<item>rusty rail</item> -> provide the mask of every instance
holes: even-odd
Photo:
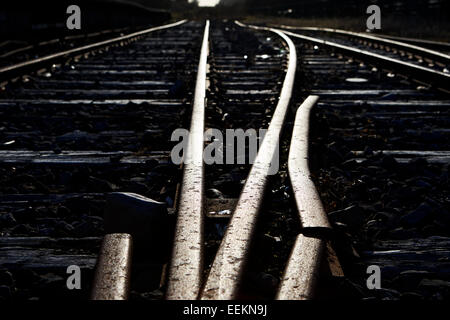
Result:
[[[177,213],[177,220],[174,243],[172,254],[166,298],[172,300],[196,299],[200,290],[202,278],[203,260],[203,217],[204,195],[203,140],[206,99],[206,82],[209,35],[209,20],[206,23],[198,69],[190,130],[187,149],[184,160],[184,170],[180,200]]]
[[[97,262],[91,298],[93,300],[124,300],[128,299],[129,288],[130,284],[130,278],[132,251],[132,237],[128,234],[118,233],[116,234],[107,234],[103,240],[99,257]]]
[[[310,112],[318,100],[319,96],[309,96],[297,110],[290,147],[288,162],[288,170],[301,225],[302,233],[298,235],[283,276],[278,293],[276,298],[282,300],[300,300],[313,299],[321,261],[325,254],[326,242],[321,238],[330,234],[331,228],[318,193],[310,176],[308,156]]]
[[[200,298],[205,300],[214,299],[222,299],[226,300],[238,298],[244,270],[247,263],[247,259],[255,229],[257,218],[261,208],[265,189],[270,172],[272,159],[277,156],[278,144],[291,97],[295,77],[297,58],[295,45],[283,32],[269,28],[265,28],[250,26],[254,29],[260,29],[274,32],[288,44],[289,50],[289,63],[278,103],[268,130],[250,172],[216,256],[202,292]],[[236,21],[239,26],[245,25]]]

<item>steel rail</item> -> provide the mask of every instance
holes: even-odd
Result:
[[[428,46],[434,48],[433,50],[450,50],[450,43],[438,41],[421,39],[405,37],[394,36],[385,34],[378,34],[377,32],[377,36],[383,38],[401,41],[402,42],[416,44],[422,46]]]
[[[283,25],[279,28],[286,29],[296,30],[311,31],[317,31],[333,33],[357,37],[363,39],[370,40],[388,45],[395,46],[401,48],[405,50],[409,50],[413,53],[423,55],[424,53],[428,55],[438,57],[447,61],[447,63],[450,63],[450,55],[437,51],[415,45],[395,40],[387,39],[382,37],[371,35],[365,33],[355,32],[339,29],[328,28],[314,27],[292,27]]]
[[[288,163],[288,170],[298,211],[303,233],[318,232],[328,232],[332,230],[325,212],[318,193],[312,180],[309,168],[309,155],[308,157],[309,148],[308,144],[310,111],[317,102],[319,98],[318,96],[309,96],[301,105],[297,111],[289,152]]]
[[[277,300],[310,300],[314,298],[321,262],[325,254],[326,243],[323,239],[312,237],[307,237],[300,233],[297,237],[289,259],[288,263],[281,281],[279,290],[276,297]]]
[[[29,45],[27,46],[12,50],[0,55],[0,59],[1,57],[2,59],[12,55],[15,54],[32,49],[36,46],[30,45]]]
[[[36,44],[34,44],[23,47],[18,48],[7,52],[0,55],[0,58],[5,58],[17,53],[40,47],[44,47],[48,45],[56,43],[62,40],[67,40],[83,38],[90,38],[92,37],[114,32],[114,30],[102,30],[104,31],[94,33],[84,34],[72,36],[68,36],[61,38],[57,38],[43,41]],[[123,30],[127,29],[129,28],[123,28]],[[120,31],[122,30],[118,30],[118,32]]]
[[[238,298],[243,275],[247,263],[247,259],[257,220],[262,205],[264,193],[270,172],[273,159],[278,156],[277,151],[281,133],[291,97],[294,83],[297,59],[295,45],[283,32],[270,28],[249,26],[254,29],[271,31],[281,37],[287,44],[289,48],[289,62],[279,100],[267,132],[245,184],[214,261],[202,292],[200,298],[206,300],[214,299],[227,300]],[[242,23],[235,21],[239,26],[244,27]]]
[[[406,76],[410,76],[415,79],[422,82],[428,82],[435,85],[439,88],[446,90],[450,90],[450,74],[434,70],[420,66],[411,63],[398,60],[365,50],[363,50],[329,41],[299,34],[288,31],[282,31],[290,36],[318,44],[330,47],[334,49],[360,58],[366,61],[369,61],[376,64],[382,62],[384,67],[394,69],[398,72],[402,73]]]
[[[154,27],[122,36],[98,42],[72,49],[59,52],[35,59],[9,66],[0,69],[0,80],[6,80],[30,70],[36,70],[40,67],[65,59],[72,56],[78,55],[110,45],[116,44],[124,41],[136,39],[148,33],[169,28],[178,26],[185,23],[188,20],[183,20],[162,26]]]
[[[204,130],[206,99],[206,91],[207,61],[209,46],[209,20],[205,27],[197,75],[191,122],[187,148],[183,161],[184,169],[180,199],[178,206],[175,236],[169,273],[168,286],[165,299],[174,300],[192,300],[197,298],[201,287],[203,267],[203,228],[204,214],[203,210],[204,204],[204,171],[203,162]]]
[[[131,274],[132,252],[132,238],[130,234],[120,233],[105,234],[97,262],[91,297],[92,300],[125,300],[128,298]],[[185,22],[181,21],[173,24],[149,29],[145,31],[137,32],[143,34],[154,31],[177,26]],[[112,39],[110,40],[101,42],[102,44],[116,42]],[[127,37],[133,37],[136,35],[128,35]],[[101,46],[99,43],[94,46]],[[92,47],[90,45],[86,47]]]
[[[132,254],[132,237],[128,234],[118,233],[116,234],[107,234],[103,240],[99,257],[97,263],[94,279],[91,300],[127,300],[129,292]]]
[[[308,151],[309,147],[309,134],[310,112],[318,100],[319,96],[309,96],[297,110],[289,152],[288,163],[288,170],[301,225],[301,233],[297,237],[282,278],[276,299],[285,300],[308,300],[313,299],[321,261],[324,256],[326,245],[325,239],[320,238],[330,234],[332,230],[318,193],[310,175]]]

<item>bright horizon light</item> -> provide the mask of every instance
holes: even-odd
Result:
[[[204,7],[212,7],[217,5],[220,1],[221,0],[198,0],[198,5]]]

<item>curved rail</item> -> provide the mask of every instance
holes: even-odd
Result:
[[[298,235],[283,276],[281,282],[277,298],[281,300],[301,300],[313,298],[321,262],[324,256],[326,245],[325,240],[320,237],[329,234],[332,230],[318,193],[310,175],[308,159],[308,151],[310,112],[318,100],[319,96],[309,96],[297,110],[289,152],[288,165],[288,170],[301,225],[302,234]]]
[[[177,222],[175,232],[175,237],[169,274],[169,280],[166,295],[167,299],[175,300],[196,299],[201,286],[203,254],[203,211],[204,201],[203,148],[204,142],[203,138],[206,101],[206,83],[209,29],[210,24],[208,20],[206,23],[198,68],[195,92],[188,144],[184,160],[184,170],[180,200],[177,213]]]
[[[434,70],[411,63],[398,60],[365,50],[358,49],[350,46],[344,45],[334,42],[308,36],[302,35],[288,31],[284,31],[287,35],[318,44],[330,47],[334,49],[360,58],[373,63],[381,63],[386,68],[391,68],[396,70],[421,82],[427,82],[435,85],[439,88],[446,90],[450,90],[450,74]]]
[[[7,80],[31,70],[36,70],[40,67],[59,61],[59,60],[73,56],[82,54],[86,52],[96,50],[106,46],[116,44],[125,41],[130,41],[135,40],[148,33],[173,27],[180,25],[186,22],[188,20],[182,20],[177,22],[161,26],[154,27],[119,37],[116,37],[111,39],[98,42],[72,49],[59,52],[35,59],[9,66],[0,69],[0,80]]]
[[[288,161],[288,169],[289,175],[293,189],[295,201],[299,212],[299,216],[303,233],[325,232],[329,232],[331,228],[324,210],[321,201],[314,184],[310,176],[308,150],[309,125],[310,111],[317,102],[319,98],[318,96],[309,96],[302,104],[297,111],[291,143]]]
[[[254,233],[258,215],[260,211],[267,182],[271,167],[271,163],[276,154],[277,149],[292,93],[296,69],[297,57],[294,43],[281,31],[269,28],[250,26],[250,28],[270,31],[276,33],[289,45],[289,63],[278,103],[267,132],[245,184],[212,266],[200,298],[205,300],[214,299],[220,299],[224,300],[235,299],[239,296],[239,291],[251,244]],[[239,26],[244,27],[245,25],[236,21]]]

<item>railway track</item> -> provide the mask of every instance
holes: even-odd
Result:
[[[170,235],[170,230],[163,226],[168,223],[167,210],[172,207],[179,178],[179,168],[170,161],[172,131],[189,122],[191,87],[195,80],[198,52],[201,45],[200,24],[186,22],[181,29],[177,24],[151,29],[131,37],[140,39],[127,44],[131,38],[126,36],[63,54],[66,63],[35,74],[31,73],[8,85],[1,95],[2,131],[1,165],[2,175],[2,242],[1,265],[7,278],[14,281],[10,293],[13,297],[49,299],[68,297],[77,298],[89,298],[94,268],[103,233],[125,232],[133,234],[135,240],[139,239],[139,226],[145,228],[151,221],[159,225],[154,235],[161,241]],[[149,279],[144,286],[139,272],[145,267],[156,270],[161,259],[165,259],[162,244],[159,258],[154,258],[150,266],[144,259],[138,260],[133,270],[136,276],[130,289],[141,291],[155,279]],[[66,286],[66,270],[71,264],[82,268],[82,289],[70,291]],[[134,246],[135,252],[154,248],[155,244],[143,245],[138,241]],[[122,192],[134,193],[154,199],[155,202]],[[123,214],[138,219],[132,223],[124,220]],[[120,207],[126,201],[130,207]],[[95,52],[99,47],[104,53]],[[76,57],[80,51],[83,57]],[[50,58],[47,63],[54,64]]]
[[[64,49],[68,49],[81,46],[89,43],[98,42],[102,40],[109,39],[113,36],[122,36],[126,33],[131,33],[131,28],[118,28],[116,29],[108,29],[86,34],[79,34],[62,36],[58,38],[49,39],[13,40],[7,40],[0,43],[0,67],[4,67],[50,54]],[[139,28],[133,28],[137,30],[144,28]]]
[[[400,37],[382,34],[378,34],[377,36],[384,38],[395,40],[412,44],[435,50],[440,51],[444,53],[450,53],[450,44],[446,42],[427,40],[411,38]]]
[[[2,71],[4,78],[17,77],[1,92],[0,105],[3,114],[0,159],[2,173],[0,266],[4,290],[10,297],[26,299],[65,297],[96,300],[147,299],[226,299],[399,298],[434,298],[445,295],[447,262],[441,259],[448,251],[448,219],[439,215],[447,203],[448,183],[448,111],[447,74],[430,65],[426,66],[416,57],[389,55],[340,40],[323,40],[289,31],[227,22],[181,22],[74,49]],[[189,134],[181,165],[173,163],[173,132],[181,127]],[[371,291],[365,288],[366,266],[375,264],[381,267],[383,290]],[[82,290],[66,289],[66,268],[70,265],[82,266]],[[237,137],[226,133],[240,128],[248,142],[244,154],[234,147]],[[417,281],[417,288],[401,288],[406,278]],[[419,244],[423,250],[415,252],[412,243]],[[37,69],[53,64],[52,68],[33,73]],[[417,196],[410,202],[409,189]],[[256,141],[259,150],[251,149]]]
[[[448,156],[450,148],[448,137],[449,113],[448,108],[449,92],[439,90],[439,84],[432,85],[423,78],[404,77],[390,64],[386,64],[381,60],[364,59],[364,55],[353,55],[351,51],[341,50],[328,41],[320,43],[318,38],[288,33],[295,41],[299,51],[303,52],[301,64],[305,83],[309,84],[304,91],[321,97],[312,112],[310,141],[314,179],[335,232],[335,245],[347,278],[355,282],[344,287],[353,288],[347,292],[349,296],[370,299],[427,299],[436,300],[449,298],[445,285],[448,281],[448,262],[443,256],[447,255],[449,248],[447,243],[449,234],[448,213]],[[371,265],[379,266],[381,273],[382,290],[366,290],[366,268]]]
[[[282,26],[280,27],[290,30],[298,30],[295,37],[313,41],[317,44],[323,44],[334,49],[371,62],[383,61],[383,65],[390,68],[409,77],[415,77],[417,81],[422,81],[429,84],[433,84],[447,91],[449,87],[450,71],[449,72],[450,56],[447,52],[442,52],[399,41],[376,36],[336,29],[308,27],[301,28]],[[286,34],[290,34],[289,30]]]

